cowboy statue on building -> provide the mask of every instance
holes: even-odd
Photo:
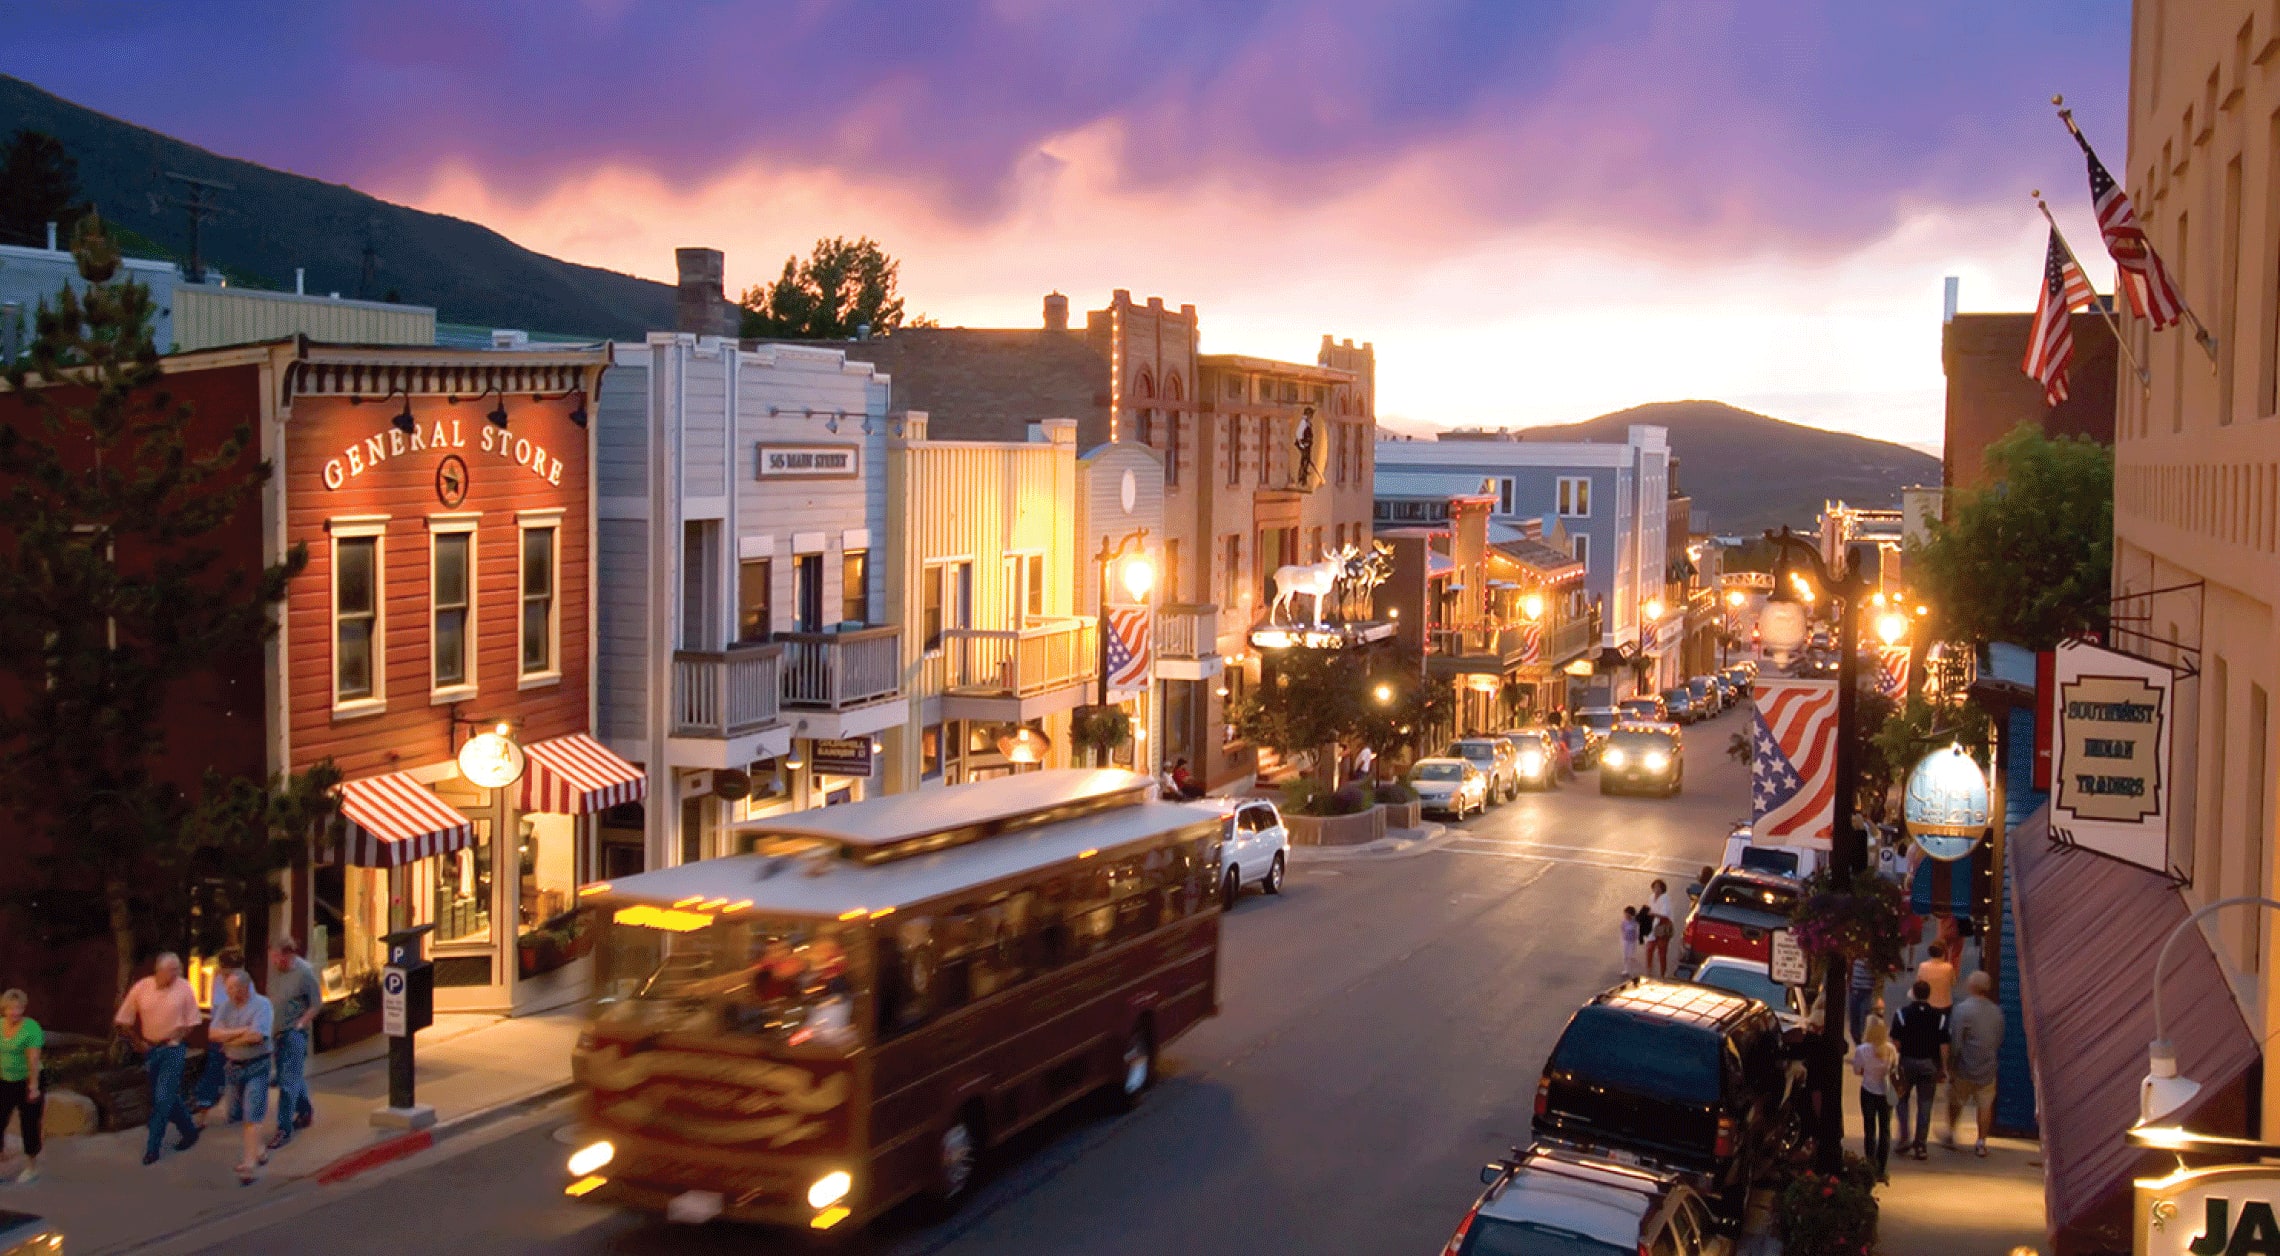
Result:
[[[1296,455],[1296,467],[1295,486],[1301,490],[1311,489],[1315,478],[1314,452],[1316,440],[1313,406],[1305,406],[1302,411],[1294,439],[1294,447]]]

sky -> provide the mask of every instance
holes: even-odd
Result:
[[[676,245],[725,249],[731,291],[767,279],[820,236],[869,234],[899,259],[907,307],[953,326],[1035,326],[1048,290],[1095,309],[1117,288],[1199,307],[1204,350],[1311,361],[1324,333],[1377,346],[1380,414],[1416,425],[1570,422],[1650,400],[1714,398],[1800,422],[1936,449],[1941,431],[1941,279],[1959,276],[1963,310],[2031,309],[2047,230],[2028,193],[2041,188],[2106,291],[2081,159],[2048,103],[2060,91],[2114,167],[2124,155],[2128,0],[1732,0],[897,0],[684,0],[421,0],[171,5],[75,0],[11,10],[0,72],[209,148],[483,223],[535,250],[670,282]]]

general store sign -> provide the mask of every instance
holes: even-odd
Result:
[[[757,475],[760,479],[783,478],[854,478],[860,474],[860,448],[852,444],[794,444],[762,443],[757,446]]]
[[[463,419],[436,419],[414,426],[411,432],[392,426],[347,446],[340,455],[328,460],[322,467],[322,478],[327,490],[340,490],[362,475],[390,461],[416,454],[472,450],[516,465],[554,485],[560,485],[564,464],[543,446],[484,421],[476,421],[477,434],[470,438]]]
[[[2135,1253],[2139,1256],[2280,1256],[2280,1169],[2265,1166],[2236,1165],[2194,1171],[2188,1169],[2157,1180],[2140,1180],[2135,1183]]]
[[[2166,874],[2168,870],[2168,833],[2174,673],[2167,666],[2086,643],[2068,641],[2055,650],[2052,691],[2054,764],[2052,769],[2051,832],[2057,839]]]

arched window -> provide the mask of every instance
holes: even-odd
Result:
[[[1133,386],[1135,425],[1133,437],[1141,443],[1154,446],[1154,409],[1149,403],[1155,399],[1154,380],[1144,367],[1136,377]]]
[[[1184,398],[1184,391],[1180,377],[1176,373],[1167,377],[1165,395],[1168,405],[1165,412],[1165,482],[1168,487],[1177,487],[1179,483],[1181,458],[1183,454],[1184,407],[1180,404]]]

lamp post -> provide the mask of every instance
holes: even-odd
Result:
[[[1784,528],[1764,534],[1775,550],[1774,594],[1780,597],[1791,554],[1797,554],[1835,605],[1839,662],[1836,727],[1835,784],[1832,812],[1831,873],[1839,884],[1847,884],[1866,867],[1866,843],[1854,824],[1854,804],[1859,778],[1856,743],[1858,673],[1856,615],[1868,585],[1855,564],[1836,574],[1829,571],[1816,545]],[[1816,1143],[1817,1168],[1827,1174],[1841,1170],[1843,1127],[1842,1088],[1845,1051],[1843,1028],[1847,1023],[1848,966],[1831,964],[1823,979],[1821,1049],[1813,1070],[1822,1100]],[[1799,591],[1809,605],[1815,600],[1813,590],[1799,579]]]
[[[1112,572],[1120,575],[1126,592],[1136,601],[1145,602],[1153,586],[1154,570],[1143,549],[1128,556],[1126,552],[1145,545],[1147,529],[1139,526],[1112,545],[1107,536],[1103,535],[1100,550],[1093,557],[1100,571],[1096,635],[1097,705],[1105,710],[1110,701],[1109,644],[1111,629],[1109,614],[1110,591],[1114,584]],[[1107,766],[1107,747],[1099,749],[1101,766]]]

